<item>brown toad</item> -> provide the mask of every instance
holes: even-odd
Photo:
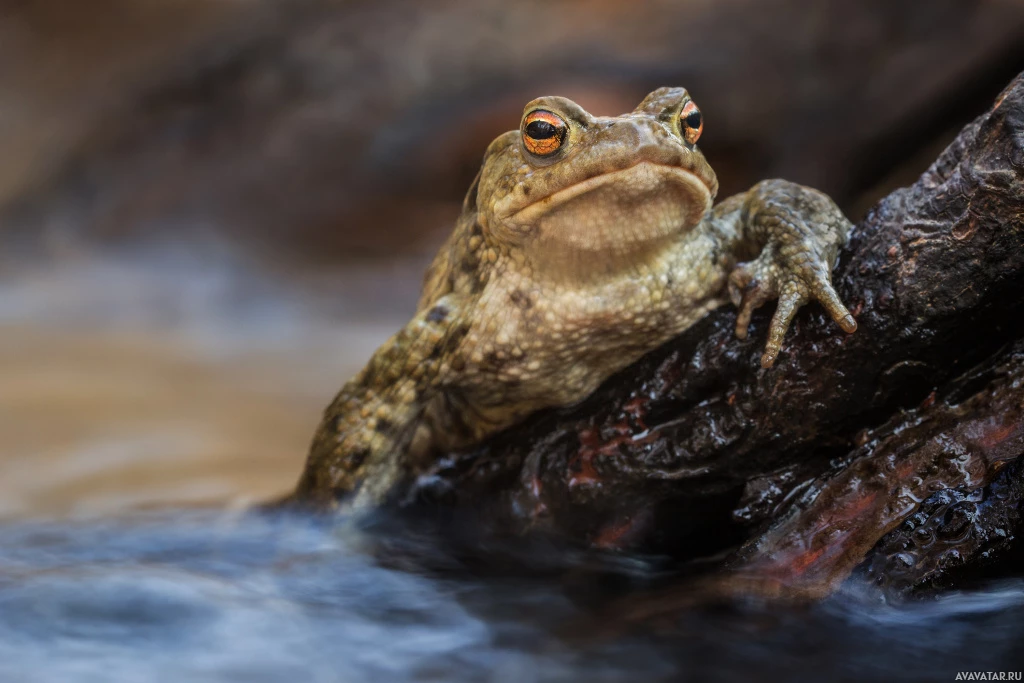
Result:
[[[518,130],[503,134],[490,145],[455,228],[428,271],[417,313],[406,327],[385,343],[325,411],[295,495],[298,500],[366,507],[382,503],[427,464],[433,453],[469,446],[542,408],[568,405],[586,398],[604,379],[686,329],[729,298],[739,307],[735,334],[745,337],[752,311],[774,297],[779,299],[761,363],[767,368],[774,362],[789,324],[800,306],[816,298],[847,333],[857,326],[831,286],[831,271],[852,226],[830,199],[818,191],[781,180],[768,180],[711,208],[718,186],[716,176],[695,144],[703,129],[702,115],[684,88],[662,88],[651,93],[630,115],[596,118],[565,97],[542,97],[527,104]]]

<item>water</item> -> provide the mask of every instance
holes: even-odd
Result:
[[[121,256],[85,254],[52,262],[0,268],[0,511],[0,519],[54,514],[74,516],[113,513],[139,505],[210,503],[242,505],[281,494],[298,479],[307,446],[322,409],[347,377],[355,373],[376,347],[407,319],[423,267],[346,271],[343,279],[305,283],[263,272],[214,248],[198,256],[163,246]]]
[[[656,624],[632,624],[615,605],[676,583],[664,558],[585,553],[551,544],[459,535],[428,520],[379,522],[366,528],[341,521],[247,511],[250,504],[287,490],[295,479],[318,412],[334,390],[400,322],[414,296],[417,270],[346,275],[324,298],[219,261],[135,257],[126,261],[93,258],[7,273],[0,289],[0,550],[0,681],[547,681],[954,680],[958,671],[1020,671],[1024,666],[1024,582],[992,583],[935,600],[889,605],[868,587],[852,584],[821,604],[801,607],[749,602],[690,608]]]
[[[572,596],[566,576],[518,577],[471,570],[423,533],[372,535],[309,519],[204,511],[176,512],[79,523],[64,522],[8,524],[0,533],[0,679],[44,681],[367,681],[951,680],[959,670],[1020,670],[1020,636],[1024,627],[1024,583],[1006,583],[932,602],[892,607],[880,603],[869,591],[850,590],[817,606],[799,609],[753,604],[688,612],[667,632],[636,627],[608,634],[609,619]]]

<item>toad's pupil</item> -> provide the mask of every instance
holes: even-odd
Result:
[[[685,121],[687,126],[691,128],[696,129],[700,127],[702,118],[701,117],[701,113],[698,111],[694,111],[686,116]]]
[[[526,132],[529,137],[538,140],[549,139],[558,136],[558,129],[552,124],[546,121],[538,120],[530,122],[526,127]]]

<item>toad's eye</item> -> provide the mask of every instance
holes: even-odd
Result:
[[[703,125],[703,120],[701,112],[693,101],[688,101],[684,106],[680,114],[680,129],[686,142],[692,145],[696,143],[702,133]]]
[[[568,126],[562,118],[551,112],[544,110],[536,110],[529,113],[523,120],[522,133],[523,141],[526,148],[530,153],[541,156],[552,154],[562,146],[568,131]]]

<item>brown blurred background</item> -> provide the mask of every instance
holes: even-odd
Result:
[[[720,177],[723,196],[769,176],[781,176],[827,190],[855,220],[887,191],[914,180],[964,123],[980,113],[1024,63],[1024,4],[1018,0],[826,3],[809,0],[562,0],[447,0],[427,3],[410,0],[0,0],[0,378],[0,516],[103,513],[141,504],[255,500],[286,489],[296,477],[319,410],[340,384],[411,311],[422,267],[449,228],[488,141],[517,124],[523,103],[541,94],[565,94],[599,115],[629,111],[651,88],[684,84],[707,118],[702,147]]]

